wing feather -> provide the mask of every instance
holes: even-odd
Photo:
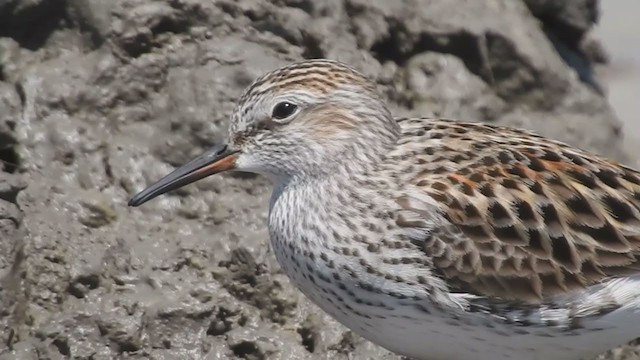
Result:
[[[562,294],[597,283],[606,278],[638,272],[640,255],[640,172],[562,143],[546,139],[529,132],[474,123],[463,123],[444,120],[431,120],[421,123],[405,123],[406,135],[419,134],[414,140],[425,144],[425,153],[416,152],[417,159],[426,168],[408,181],[439,204],[443,216],[450,225],[438,229],[432,234],[438,241],[425,242],[424,252],[433,259],[435,267],[452,286],[464,291],[534,303],[542,301],[547,297]],[[400,202],[402,209],[419,215],[424,210],[412,208],[410,198]],[[408,219],[398,225],[410,227],[421,219],[407,215]],[[424,131],[416,132],[416,126],[422,126]]]

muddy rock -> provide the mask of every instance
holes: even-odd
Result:
[[[229,117],[242,90],[262,73],[299,59],[323,57],[346,61],[376,80],[397,116],[441,116],[528,128],[622,161],[632,159],[619,147],[624,131],[602,94],[592,65],[597,59],[580,45],[597,19],[596,1],[491,0],[487,1],[281,0],[113,0],[0,0],[0,235],[0,359],[124,358],[267,359],[400,359],[352,333],[311,304],[288,282],[271,253],[266,225],[269,183],[261,177],[243,174],[219,175],[164,196],[140,208],[127,208],[128,197],[226,136]],[[608,353],[604,358],[632,356],[629,348]]]
[[[525,4],[536,17],[541,20],[546,27],[555,33],[564,41],[570,44],[578,44],[582,38],[592,27],[598,21],[599,15],[598,0],[579,0],[570,2],[559,0],[524,0]]]

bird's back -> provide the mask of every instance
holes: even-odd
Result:
[[[491,126],[484,124],[432,119],[401,119],[403,136],[389,163],[398,168],[403,182],[435,200],[450,226],[439,230],[440,237],[435,236],[425,242],[425,254],[433,259],[434,265],[449,282],[451,286],[484,296],[493,296],[530,303],[539,303],[548,298],[588,287],[607,279],[637,273],[640,253],[640,174],[632,169],[562,143],[550,140],[525,131]]]

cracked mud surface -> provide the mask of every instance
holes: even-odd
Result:
[[[242,174],[213,177],[135,209],[125,207],[129,196],[225,136],[228,117],[241,90],[263,72],[295,60],[320,56],[346,61],[376,79],[397,115],[438,115],[527,128],[622,161],[631,162],[621,145],[623,129],[601,93],[602,85],[594,71],[606,57],[584,39],[598,13],[592,1],[533,1],[496,0],[455,4],[449,1],[287,0],[116,0],[0,0],[0,202],[0,359],[176,359],[399,359],[348,331],[316,308],[291,286],[270,252],[265,223],[270,186],[264,178]],[[605,356],[623,358],[634,352],[629,346]]]

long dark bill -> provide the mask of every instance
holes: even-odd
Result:
[[[131,198],[128,203],[129,206],[136,207],[158,196],[170,191],[184,186],[211,175],[235,168],[235,162],[238,151],[232,150],[226,145],[219,145],[211,148],[201,155],[184,165],[178,168],[155,183]]]

